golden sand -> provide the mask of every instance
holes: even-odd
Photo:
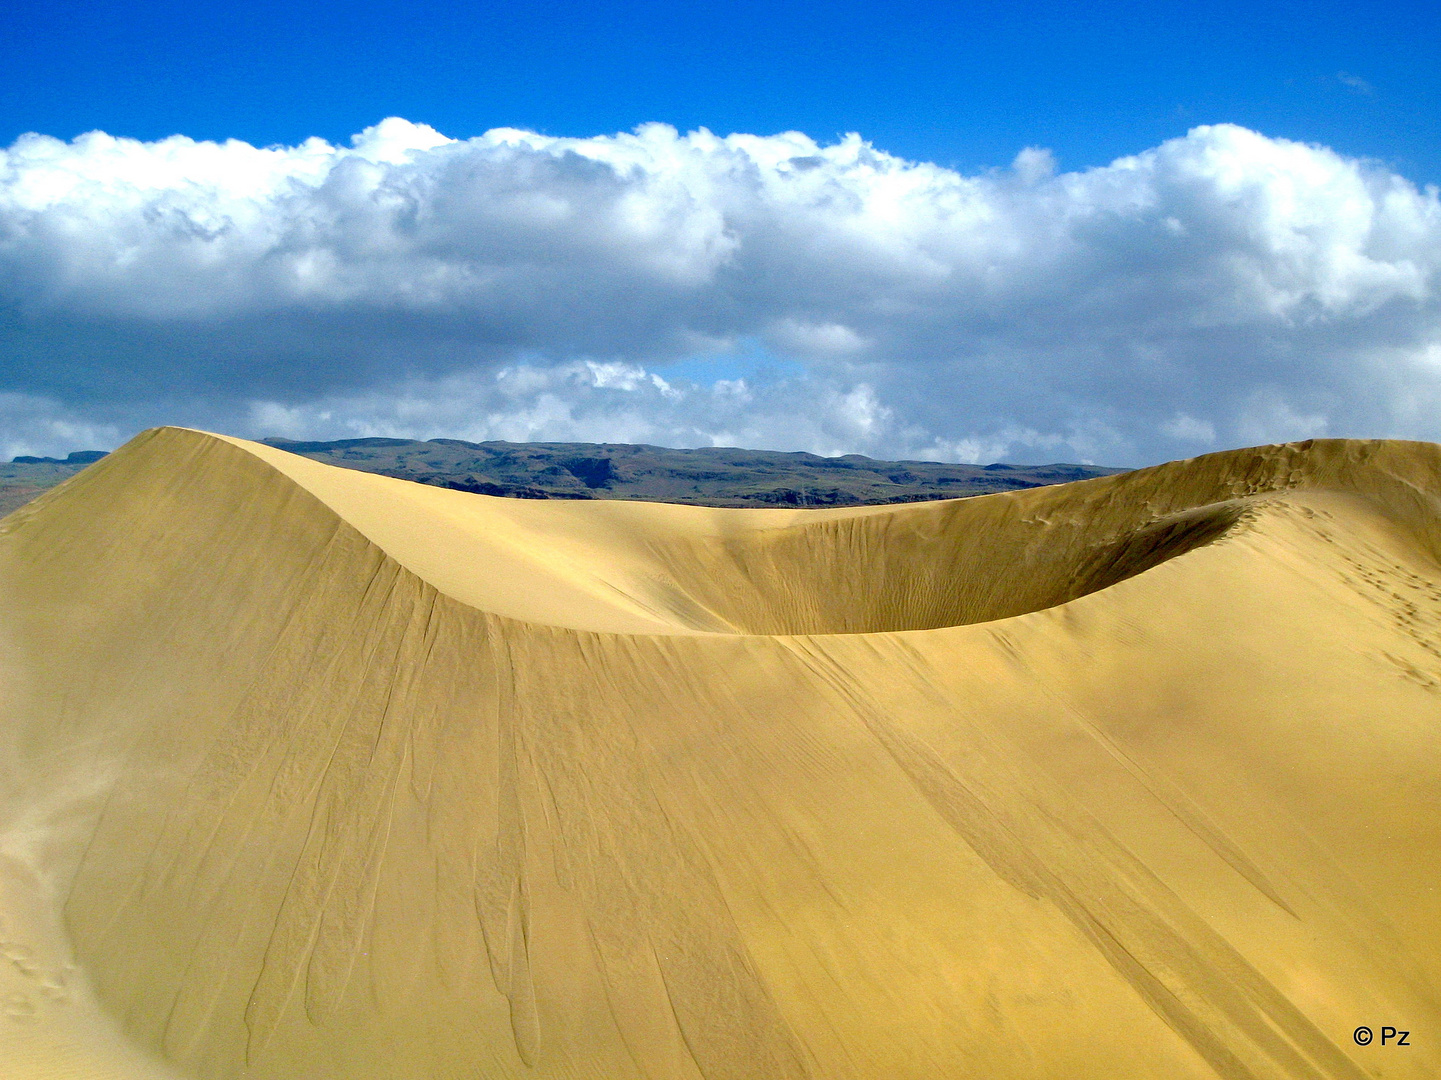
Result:
[[[1230,452],[1076,484],[946,502],[831,510],[756,510],[495,499],[342,470],[251,443],[179,429],[152,430],[0,524],[0,1078],[97,1078],[775,1080],[1436,1078],[1441,1061],[1441,446],[1397,442],[1322,441]]]

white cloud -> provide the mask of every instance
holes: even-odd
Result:
[[[1359,76],[1345,72],[1340,72],[1336,75],[1338,80],[1352,91],[1365,96],[1374,96],[1375,92],[1374,87],[1366,80]]]
[[[865,383],[847,388],[805,376],[754,386],[740,379],[701,384],[667,380],[634,364],[578,362],[537,366],[526,362],[490,372],[411,381],[382,391],[330,397],[302,406],[257,401],[239,426],[243,434],[305,435],[323,438],[448,436],[472,440],[624,441],[673,446],[766,446],[828,454],[853,452],[886,453],[902,446],[916,456],[929,447],[896,431],[892,415]]]
[[[771,326],[765,335],[779,348],[791,354],[803,357],[844,357],[864,352],[871,343],[848,326],[835,323],[814,324],[786,318]]]
[[[681,135],[661,124],[606,138],[564,139],[504,128],[464,142],[392,117],[339,148],[318,140],[280,149],[172,138],[149,144],[92,133],[70,142],[28,135],[0,154],[0,390],[28,404],[30,420],[0,408],[0,443],[31,446],[44,416],[75,416],[98,432],[166,419],[252,433],[638,439],[684,445],[720,441],[836,452],[1140,463],[1216,446],[1321,433],[1441,438],[1441,200],[1381,166],[1227,125],[1206,127],[1105,167],[1059,174],[1048,150],[1025,148],[1008,169],[971,176],[882,153],[854,135],[824,146],[803,135]],[[707,356],[736,366],[702,386],[678,377],[668,365]],[[753,345],[777,360],[781,376],[741,372]]]
[[[1037,147],[1026,147],[1018,153],[1012,163],[1012,169],[1024,184],[1033,185],[1054,175],[1056,168],[1056,162],[1052,153],[1049,149]]]
[[[0,393],[0,461],[8,461],[16,456],[25,455],[48,456],[58,454],[62,456],[72,450],[113,447],[122,437],[121,430],[114,425],[90,422],[83,416],[50,399],[23,394]]]
[[[1171,439],[1181,442],[1190,442],[1204,444],[1213,444],[1216,438],[1215,429],[1212,423],[1179,412],[1173,417],[1160,425],[1160,432]]]

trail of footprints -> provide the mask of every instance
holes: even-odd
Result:
[[[1334,530],[1326,526],[1334,519],[1324,511],[1292,504],[1288,509],[1307,519],[1311,530],[1322,540],[1333,545],[1347,569],[1341,572],[1341,579],[1360,595],[1384,610],[1391,622],[1437,663],[1425,668],[1388,652],[1381,653],[1398,671],[1402,677],[1434,693],[1441,693],[1441,583],[1423,576],[1369,544],[1352,538],[1345,544],[1339,543]]]
[[[68,962],[51,968],[38,960],[34,951],[18,939],[12,927],[0,915],[0,962],[7,977],[0,982],[0,1016],[13,1022],[24,1023],[35,1019],[44,1001],[63,1003],[69,999],[68,981],[75,968]],[[5,983],[15,984],[18,976],[19,988],[5,987]]]

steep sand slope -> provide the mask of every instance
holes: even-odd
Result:
[[[7,1077],[500,1078],[1249,1078],[1441,1076],[1441,447],[1404,443],[1319,442],[1226,453],[1079,484],[945,503],[813,512],[496,500],[340,470],[248,443],[177,429],[152,431],[0,524],[0,1073]],[[1383,1025],[1413,1032],[1408,1046],[1380,1045]]]

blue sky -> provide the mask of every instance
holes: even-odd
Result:
[[[742,445],[954,460],[1086,460],[1132,465],[1233,445],[1323,435],[1441,438],[1441,76],[1441,9],[1434,5],[954,4],[511,5],[40,3],[10,3],[0,39],[0,434],[0,455],[112,446],[148,423],[185,423],[249,435],[584,439]]]
[[[1418,3],[940,3],[908,1],[822,4],[765,1],[723,4],[553,2],[532,4],[254,2],[241,4],[11,0],[0,46],[0,141],[30,130],[67,138],[93,128],[150,140],[179,132],[198,138],[289,144],[313,135],[339,141],[388,115],[404,116],[462,138],[504,125],[566,136],[608,134],[648,122],[761,134],[799,129],[822,141],[855,130],[890,153],[973,171],[1007,162],[1023,145],[1049,146],[1066,170],[1105,163],[1206,123],[1232,122],[1275,136],[1323,143],[1347,155],[1377,157],[1417,181],[1441,181],[1441,5]]]

